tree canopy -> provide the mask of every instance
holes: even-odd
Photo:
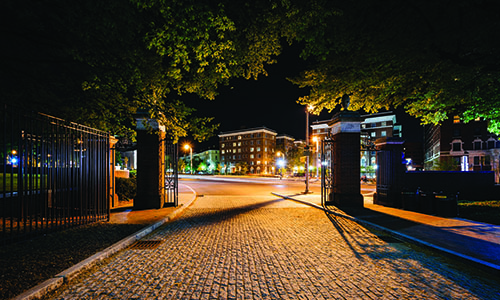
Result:
[[[350,109],[371,112],[401,106],[410,114],[421,119],[423,123],[437,123],[451,116],[458,115],[466,122],[480,117],[489,120],[489,130],[500,135],[500,97],[499,93],[500,69],[498,58],[500,54],[500,11],[495,0],[464,0],[454,1],[436,0],[410,1],[376,0],[372,1],[335,1],[327,3],[333,7],[326,7],[321,11],[337,10],[340,14],[333,18],[326,14],[320,17],[322,26],[315,28],[317,38],[302,37],[308,43],[303,55],[316,57],[319,63],[316,67],[305,71],[301,77],[291,80],[301,86],[311,87],[310,95],[299,99],[300,103],[313,105],[317,111],[324,109],[332,110],[340,104],[342,96],[350,95]]]
[[[304,46],[302,57],[317,63],[292,82],[311,89],[311,94],[298,100],[303,104],[313,104],[317,111],[334,109],[345,94],[351,97],[351,109],[372,112],[385,108],[402,106],[411,114],[427,122],[437,123],[452,115],[460,115],[465,121],[481,117],[490,120],[490,130],[500,133],[499,68],[500,16],[494,0],[431,0],[415,1],[377,0],[344,1],[312,0],[259,0],[249,1],[213,0],[88,0],[84,1],[64,0],[30,1],[4,0],[0,5],[3,44],[0,65],[2,102],[10,102],[112,132],[117,135],[130,135],[134,128],[134,116],[141,111],[165,125],[170,135],[176,139],[190,133],[199,140],[214,132],[216,126],[209,117],[194,117],[194,110],[178,98],[189,92],[207,99],[214,99],[219,86],[236,77],[253,78],[266,74],[265,66],[274,62],[286,43],[300,42]]]
[[[159,120],[174,138],[185,136],[189,132],[198,140],[216,130],[209,117],[199,118],[193,116],[194,108],[187,107],[178,97],[186,93],[194,93],[203,98],[214,99],[219,84],[227,84],[232,77],[256,78],[261,74],[266,74],[264,66],[274,62],[281,49],[282,38],[292,38],[288,19],[298,12],[288,1],[245,1],[236,3],[232,1],[147,0],[27,1],[5,0],[1,4],[4,45],[1,64],[2,80],[2,102],[10,102],[123,135],[130,134],[134,127],[134,115],[138,112],[145,112],[152,118]]]

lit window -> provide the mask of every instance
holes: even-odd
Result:
[[[371,132],[370,135],[372,137],[376,137],[376,132]]]
[[[381,136],[384,137],[388,134],[387,133],[386,131],[381,131]]]
[[[454,116],[453,119],[453,123],[460,123],[460,117],[458,116]]]

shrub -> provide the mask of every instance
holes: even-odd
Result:
[[[459,201],[459,213],[460,217],[472,220],[496,225],[500,225],[500,201]]]
[[[127,201],[132,199],[136,196],[137,186],[136,178],[134,177],[130,177],[132,178],[115,178],[115,184],[116,186],[115,191],[119,198],[119,201]]]

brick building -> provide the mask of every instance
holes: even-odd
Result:
[[[294,145],[295,139],[294,137],[284,134],[280,134],[276,136],[276,148],[287,153],[293,149],[295,148],[295,143]]]
[[[500,156],[500,145],[499,136],[489,133],[487,129],[487,122],[482,120],[477,120],[466,123],[462,122],[457,115],[452,119],[445,120],[440,126],[433,126],[429,125],[425,127],[424,147],[425,151],[425,160],[424,162],[426,170],[439,169],[469,171],[495,171],[495,176],[496,182],[499,182]]]
[[[274,162],[275,158],[276,140],[277,132],[266,127],[253,128],[220,133],[219,137],[221,173],[228,174],[238,172],[242,172],[244,168],[248,168],[248,173],[253,174],[273,174],[275,170]]]

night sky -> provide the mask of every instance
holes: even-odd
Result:
[[[307,69],[307,63],[299,57],[300,47],[293,46],[284,48],[283,53],[277,57],[277,63],[266,66],[268,76],[259,76],[258,80],[233,79],[228,86],[220,87],[218,96],[212,101],[188,95],[189,106],[196,108],[199,116],[215,117],[215,123],[221,124],[215,136],[206,141],[201,143],[194,141],[189,137],[181,139],[181,144],[188,143],[192,145],[194,152],[198,153],[206,150],[219,148],[219,140],[217,134],[223,132],[265,126],[276,131],[280,134],[287,134],[292,136],[297,140],[305,140],[306,121],[305,106],[297,104],[297,99],[301,96],[308,95],[309,89],[301,89],[286,79],[299,75],[301,71]],[[397,121],[403,123],[403,132],[405,140],[412,141],[421,141],[422,135],[422,128],[419,121],[403,113],[400,107]],[[319,115],[310,115],[309,119],[310,123],[330,119],[334,113],[323,112]]]
[[[296,139],[305,139],[305,131],[306,121],[305,106],[297,104],[297,98],[308,94],[308,89],[301,89],[285,78],[298,76],[307,66],[306,62],[298,57],[300,50],[296,47],[286,47],[281,55],[277,57],[277,63],[266,66],[268,76],[259,76],[258,80],[233,79],[228,86],[224,86],[220,88],[218,97],[212,101],[201,99],[189,103],[198,110],[198,115],[216,117],[215,122],[221,124],[217,133],[242,129],[265,126],[276,131],[280,134],[287,134],[292,136]],[[218,149],[218,138],[217,136],[204,143],[194,143],[194,151],[198,152],[210,149]],[[325,112],[318,116],[310,116],[310,122],[318,120],[329,119],[331,115]],[[185,141],[192,143],[187,137]]]

